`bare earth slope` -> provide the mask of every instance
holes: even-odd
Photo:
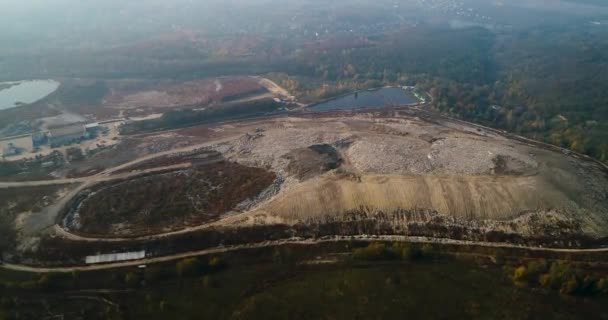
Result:
[[[186,143],[110,168],[83,180],[81,185],[57,199],[54,204],[24,217],[24,227],[32,220],[44,222],[40,228],[23,233],[17,256],[32,263],[82,264],[86,256],[104,252],[148,250],[155,256],[167,256],[224,245],[244,245],[274,240],[350,236],[385,236],[461,240],[484,244],[491,243],[562,248],[599,248],[608,245],[608,180],[606,168],[600,164],[565,151],[519,139],[510,139],[495,131],[427,114],[419,110],[406,109],[400,111],[350,114],[346,113],[306,114],[218,124],[171,131],[173,139]],[[0,185],[17,192],[30,184],[45,185],[44,181]],[[167,133],[151,133],[146,139],[158,138]],[[27,241],[30,234],[41,241]]]
[[[600,238],[608,236],[608,202],[606,198],[608,187],[606,173],[598,164],[581,161],[564,154],[523,144],[492,133],[455,124],[431,123],[412,117],[381,118],[368,115],[359,115],[354,117],[310,119],[295,118],[277,120],[267,124],[264,132],[253,137],[248,136],[219,148],[227,157],[246,164],[266,167],[287,177],[287,183],[277,196],[251,211],[225,221],[231,225],[269,223],[304,224],[311,225],[357,221],[382,221],[383,227],[394,226],[393,231],[406,234],[420,229],[421,225],[437,224],[458,229],[457,237],[484,237],[493,232],[530,238],[568,238],[577,236]],[[342,161],[338,168],[311,179],[306,179],[290,170],[300,153],[294,151],[320,144],[332,146],[340,153]],[[302,154],[302,162],[310,157]]]
[[[125,238],[147,241],[193,232],[226,232],[244,242],[279,236],[259,234],[260,230],[288,230],[288,236],[389,235],[439,237],[463,240],[540,244],[560,247],[604,244],[608,235],[608,181],[605,168],[599,164],[562,152],[509,139],[493,131],[421,114],[419,118],[409,111],[398,111],[388,115],[366,113],[334,115],[330,113],[265,119],[207,126],[204,130],[175,130],[176,139],[196,139],[198,134],[230,132],[231,138],[207,138],[206,149],[229,163],[250,168],[244,171],[234,170],[210,185],[214,195],[212,204],[194,186],[207,186],[210,176],[178,175],[183,181],[171,178],[173,174],[147,176],[145,188],[138,191],[130,187],[118,192],[93,195],[90,199],[99,200],[97,204],[87,201],[79,208],[64,208],[63,212],[78,212],[78,220],[62,219],[60,234],[75,241],[121,241]],[[121,179],[109,168],[99,182]],[[135,173],[120,184],[126,186],[137,185],[138,179]],[[194,163],[184,162],[180,172],[191,172],[198,166]],[[255,170],[264,173],[265,180],[244,174]],[[221,211],[199,210],[216,204],[223,206]],[[92,184],[88,190],[104,190],[108,186]],[[147,203],[144,199],[155,190],[161,192]],[[241,197],[239,191],[245,185],[251,192]],[[151,217],[163,217],[150,225],[146,221]],[[64,201],[69,207],[79,201]],[[132,193],[128,201],[120,197]],[[157,162],[149,160],[146,166],[152,166]]]

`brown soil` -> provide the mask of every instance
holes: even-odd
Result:
[[[105,98],[105,105],[112,106],[118,106],[119,109],[139,109],[143,110],[147,113],[159,112],[168,107],[187,106],[205,106],[215,102],[219,102],[236,98],[250,94],[262,92],[265,88],[255,79],[247,77],[222,77],[224,78],[207,79],[175,84],[151,86],[147,88],[136,91],[125,91],[117,90]]]
[[[221,215],[232,210],[240,203],[257,195],[274,182],[275,174],[266,170],[244,166],[228,162],[219,162],[186,170],[145,176],[111,184],[102,185],[92,192],[82,203],[78,211],[80,228],[77,232],[89,235],[110,235],[135,236],[182,228],[186,226],[203,223],[217,218]]]
[[[314,145],[304,148],[294,150],[283,157],[289,160],[287,168],[288,173],[294,175],[301,180],[305,180],[321,174],[330,170],[338,168],[342,162],[342,159],[336,149],[330,145],[326,144],[320,144],[318,145]]]

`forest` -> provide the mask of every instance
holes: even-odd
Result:
[[[604,30],[581,30],[581,26],[559,28],[542,26],[536,29],[509,33],[494,33],[482,28],[454,30],[427,29],[385,35],[363,47],[344,49],[340,48],[306,52],[296,58],[299,68],[292,68],[292,74],[274,75],[274,79],[306,100],[313,100],[350,90],[365,88],[386,84],[416,85],[434,96],[432,106],[436,111],[520,134],[590,155],[604,162],[608,161],[608,78],[608,32]]]
[[[121,79],[130,78],[188,80],[223,75],[261,75],[271,78],[296,95],[301,102],[313,102],[355,90],[390,84],[416,85],[434,96],[432,108],[443,113],[524,135],[590,155],[604,162],[608,161],[608,36],[606,4],[600,0],[567,0],[564,8],[581,12],[566,12],[558,6],[536,1],[529,9],[523,1],[514,1],[510,9],[475,0],[466,1],[478,16],[482,14],[490,17],[481,23],[473,16],[463,24],[454,24],[454,12],[437,5],[441,0],[395,5],[390,1],[380,0],[374,3],[359,1],[349,6],[323,5],[318,0],[302,0],[270,8],[274,2],[240,4],[211,1],[208,8],[196,3],[170,4],[160,1],[150,1],[148,9],[142,11],[141,5],[109,1],[103,15],[96,16],[96,23],[109,26],[101,29],[82,21],[83,29],[60,41],[52,40],[53,32],[41,29],[38,49],[20,43],[13,33],[1,34],[10,45],[0,50],[0,79],[55,78]],[[35,23],[41,26],[51,23],[58,28],[73,30],[72,23],[45,16]],[[88,29],[99,30],[99,41],[91,43]],[[145,19],[151,12],[161,12],[152,25]],[[118,34],[115,29],[128,21],[132,28]],[[103,93],[107,88],[92,86],[91,94]],[[110,13],[122,9],[125,15],[117,17]],[[15,119],[8,112],[0,118]],[[158,129],[163,123],[148,124]],[[79,102],[79,95],[70,99]]]

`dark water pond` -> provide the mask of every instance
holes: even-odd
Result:
[[[383,107],[393,105],[403,105],[417,103],[418,99],[410,92],[398,87],[387,87],[370,91],[363,91],[323,102],[310,107],[311,110],[316,111],[344,110],[349,109],[368,108]]]

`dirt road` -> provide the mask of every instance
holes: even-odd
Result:
[[[212,146],[236,139],[241,135],[237,135],[222,139],[200,144],[193,145],[186,147],[174,149],[167,151],[153,154],[143,157],[134,160],[105,170],[97,174],[90,176],[78,178],[59,179],[49,180],[26,181],[12,182],[4,182],[0,181],[0,188],[8,188],[31,187],[39,186],[58,185],[78,183],[89,183],[101,181],[105,181],[124,178],[134,175],[151,172],[165,170],[180,166],[181,165],[150,169],[124,174],[110,176],[115,172],[145,161],[168,155],[169,155],[193,151],[198,149]]]
[[[263,78],[254,76],[253,78],[258,80],[260,85],[264,86],[264,87],[272,93],[276,95],[278,95],[284,98],[291,96],[289,92],[274,82],[266,78]]]
[[[1,264],[0,268],[16,271],[39,273],[64,272],[104,270],[109,269],[135,266],[177,260],[185,258],[223,253],[232,251],[252,249],[292,244],[303,245],[313,245],[323,243],[350,241],[354,240],[371,242],[376,241],[408,242],[424,244],[428,243],[433,244],[446,244],[464,246],[483,246],[495,248],[507,248],[528,250],[537,252],[578,253],[603,253],[608,252],[608,248],[584,249],[571,249],[545,248],[513,245],[506,243],[498,243],[463,241],[459,240],[419,237],[395,236],[370,236],[362,235],[349,237],[343,236],[325,237],[321,239],[304,239],[296,238],[250,244],[211,248],[207,249],[182,253],[159,257],[153,257],[137,260],[113,263],[95,265],[64,267],[37,267],[14,264]]]
[[[125,179],[144,174],[172,170],[182,169],[190,167],[192,163],[185,163],[167,166],[121,173],[115,173],[121,170],[133,166],[148,160],[169,155],[193,151],[202,148],[219,144],[239,137],[241,135],[237,135],[228,138],[171,150],[146,156],[126,163],[106,170],[95,175],[79,178],[35,181],[13,182],[0,182],[0,188],[13,188],[58,185],[77,184],[78,186],[62,197],[55,203],[45,208],[41,211],[30,215],[24,220],[24,224],[23,233],[29,235],[53,226],[60,212],[67,203],[71,199],[83,190],[97,183],[115,180]],[[68,232],[63,230],[62,234],[68,238],[75,238]]]

